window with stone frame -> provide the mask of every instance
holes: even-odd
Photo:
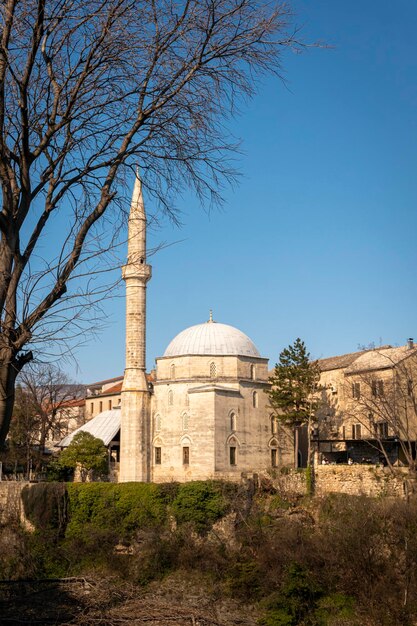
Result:
[[[184,430],[188,430],[189,426],[189,415],[186,413],[185,412],[182,416],[182,429]]]
[[[99,412],[102,412],[103,410],[103,401],[100,401],[99,404]]]
[[[382,421],[381,422],[377,422],[375,425],[375,434],[378,439],[386,439],[388,436],[388,422]]]
[[[372,396],[375,397],[382,397],[384,394],[384,384],[383,380],[372,380],[371,386]]]
[[[156,465],[160,465],[162,460],[162,456],[161,451],[162,453],[161,447],[155,447],[155,463]]]
[[[229,449],[229,462],[231,466],[236,466],[237,462],[236,461],[236,446],[230,446]]]
[[[354,382],[356,383],[352,383],[352,398],[358,400],[359,400],[361,396],[360,383],[358,382]]]
[[[210,377],[212,378],[216,378],[217,374],[217,372],[216,363],[212,362],[210,364]]]
[[[158,414],[155,417],[155,431],[158,432],[161,430],[162,420],[161,421],[161,416],[162,415]]]
[[[184,446],[182,449],[183,461],[183,465],[189,465],[190,461],[190,449],[188,446]]]
[[[355,423],[357,424],[352,424],[352,439],[354,440],[358,440],[362,439],[361,432],[361,424]]]
[[[256,408],[258,407],[258,395],[257,391],[254,391],[252,395],[252,399],[253,407]]]
[[[252,364],[250,368],[251,375],[251,379],[254,380],[256,379],[256,368],[254,364]]]
[[[276,448],[272,448],[271,451],[271,465],[273,468],[277,467],[277,458],[278,458],[277,454],[277,450]]]
[[[108,409],[111,410],[112,408],[112,401],[110,398],[108,401]]]
[[[168,405],[171,406],[173,405],[173,392],[174,391],[170,390],[168,392]]]
[[[90,404],[90,411],[92,415],[94,412],[94,404],[92,401]]]
[[[175,364],[171,364],[170,367],[170,377],[171,379],[175,379]]]
[[[235,432],[237,428],[237,422],[236,413],[234,412],[233,411],[230,415],[230,430],[233,432]]]
[[[278,434],[278,417],[276,416],[271,416],[271,433],[274,435]]]

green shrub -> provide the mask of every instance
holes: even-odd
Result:
[[[114,484],[106,483],[92,483],[88,484],[74,483],[68,485],[69,503],[69,522],[66,536],[82,535],[87,524],[99,529],[114,529],[118,534],[120,539],[125,539],[131,537],[133,533],[143,528],[150,528],[158,526],[164,523],[167,517],[166,494],[158,485],[139,483]]]
[[[322,595],[322,591],[310,574],[304,567],[295,563],[289,566],[283,580],[280,591],[269,598],[265,603],[267,611],[266,615],[258,621],[261,626],[297,626],[300,624],[308,624],[312,626],[319,626],[314,614],[317,602]]]
[[[199,534],[203,534],[220,518],[225,515],[228,509],[228,505],[226,495],[230,496],[230,492],[234,489],[234,485],[226,485],[221,482],[196,481],[179,485],[177,494],[172,503],[172,510],[176,520],[180,524],[187,523],[191,523]]]

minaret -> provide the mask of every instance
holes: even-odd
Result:
[[[135,481],[146,482],[150,481],[150,394],[146,378],[146,285],[151,276],[151,266],[146,264],[146,218],[143,200],[141,182],[137,171],[128,222],[128,250],[127,263],[122,269],[122,275],[126,285],[126,354],[124,379],[122,389],[121,418],[120,469],[119,482]]]

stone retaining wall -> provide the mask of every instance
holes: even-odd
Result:
[[[402,498],[411,493],[417,492],[416,481],[409,478],[406,468],[398,468],[394,476],[388,468],[367,465],[324,465],[315,467],[315,495],[322,496],[332,493],[343,493],[351,495],[363,495],[373,497],[395,497]],[[4,523],[13,519],[19,519],[24,523],[29,524],[24,516],[21,494],[24,487],[31,483],[25,482],[2,481],[0,485],[0,522]],[[274,476],[264,474],[263,478],[267,479],[282,495],[305,495],[307,491],[305,470],[286,469],[282,471],[277,470]]]
[[[364,495],[374,497],[384,496],[397,497],[405,497],[408,482],[406,468],[398,468],[395,475],[387,468],[370,465],[327,465],[315,467],[315,491],[316,495],[325,495],[331,493],[343,493],[351,495]]]
[[[414,481],[409,479],[407,468],[397,468],[394,476],[388,468],[371,465],[321,465],[315,467],[314,476],[314,492],[318,497],[331,493],[343,493],[351,495],[363,495],[373,497],[387,496],[392,497],[404,497],[409,493],[415,491]],[[277,470],[273,477],[269,477],[274,487],[282,494],[305,495],[307,491],[306,478],[306,471],[285,468],[285,472]]]
[[[15,482],[11,481],[0,481],[0,523],[6,523],[12,520],[19,520],[24,521],[23,506],[22,504],[21,493],[24,487],[31,483],[20,481]]]

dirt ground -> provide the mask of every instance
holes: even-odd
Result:
[[[0,624],[10,625],[25,624],[103,626],[121,625],[126,624],[156,626],[256,626],[258,615],[254,607],[244,605],[234,600],[221,598],[207,581],[199,580],[184,573],[178,572],[162,581],[152,583],[145,588],[136,587],[107,579],[74,578],[54,581],[23,581],[11,583],[0,583]]]

